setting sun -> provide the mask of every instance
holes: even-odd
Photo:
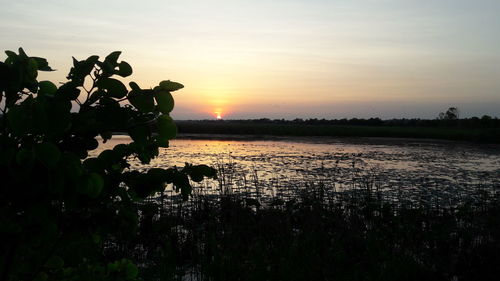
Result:
[[[217,120],[221,120],[222,119],[221,112],[215,112],[216,116],[216,118]]]

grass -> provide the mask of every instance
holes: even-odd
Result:
[[[239,193],[227,187],[236,172],[226,167],[219,176],[219,190],[209,193],[197,192],[189,201],[183,202],[175,195],[153,198],[148,203],[137,206],[141,214],[137,236],[116,241],[108,247],[108,255],[129,255],[141,266],[141,273],[145,280],[497,280],[500,270],[497,265],[500,260],[500,196],[496,190],[473,190],[459,202],[443,204],[447,200],[437,193],[423,190],[408,201],[405,194],[378,190],[376,184],[364,181],[353,182],[351,189],[343,191],[333,190],[331,183],[309,182],[288,187],[287,195],[274,194],[266,197],[260,191],[257,177],[241,184]]]
[[[328,136],[351,137],[380,137],[403,138],[421,138],[451,140],[474,141],[500,143],[500,128],[476,128],[442,127],[382,126],[363,126],[341,125],[330,125],[286,124],[280,124],[269,122],[257,123],[238,121],[214,121],[207,120],[203,121],[177,121],[178,128],[180,133],[215,134],[269,135],[280,136]]]

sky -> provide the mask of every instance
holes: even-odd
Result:
[[[128,0],[44,1],[0,0],[0,46],[2,50],[16,50],[21,46],[29,55],[47,58],[56,72],[42,74],[39,80],[64,81],[72,63],[71,56],[82,59],[95,54],[103,57],[116,49],[123,52],[121,58],[133,65],[134,74],[123,82],[134,81],[144,88],[152,87],[167,79],[183,83],[186,88],[174,93],[176,107],[172,113],[173,119],[212,119],[218,111],[225,119],[256,118],[384,118],[434,118],[449,107],[458,107],[463,117],[488,115],[500,117],[500,1],[496,0],[193,0],[172,1]]]

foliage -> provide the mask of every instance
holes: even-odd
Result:
[[[159,207],[161,215],[155,218],[150,226],[156,231],[150,231],[148,227],[143,228],[142,248],[147,254],[138,256],[139,263],[148,265],[142,270],[148,280],[372,280],[497,280],[500,269],[497,265],[500,258],[500,197],[489,192],[477,190],[478,200],[471,196],[456,205],[446,206],[439,204],[440,199],[445,203],[447,198],[434,197],[427,202],[423,191],[421,201],[410,202],[403,195],[395,200],[394,196],[373,188],[336,192],[316,182],[305,182],[290,196],[278,195],[263,203],[258,209],[248,202],[250,194],[240,193],[205,196],[194,196],[190,206],[181,213],[171,206]]]
[[[278,120],[225,120],[221,121],[211,120],[193,120],[177,122],[179,132],[186,134],[197,134],[245,135],[249,138],[263,138],[262,135],[285,136],[322,136],[345,137],[373,137],[396,138],[417,138],[474,141],[496,143],[500,143],[500,121],[485,117],[480,119],[460,119],[460,126],[441,126],[441,122],[449,123],[447,120],[408,120],[405,124],[402,119],[400,123],[392,124],[393,120],[387,120],[381,125],[346,125],[340,120],[306,120],[300,124],[294,121]],[[227,136],[228,139],[235,136]]]
[[[443,120],[455,120],[459,119],[459,112],[458,108],[454,107],[450,107],[446,112],[440,112],[438,118],[438,119]]]
[[[73,59],[73,65],[67,77],[68,81],[58,87],[50,81],[37,81],[38,71],[52,71],[46,59],[28,56],[21,48],[18,53],[6,50],[7,58],[0,65],[0,97],[2,116],[0,120],[0,232],[2,244],[0,248],[0,280],[134,280],[138,278],[137,267],[123,256],[108,256],[105,251],[113,241],[136,236],[139,214],[134,204],[164,190],[169,183],[187,199],[191,192],[190,180],[201,181],[205,177],[215,177],[215,170],[205,165],[186,165],[183,169],[171,168],[156,168],[145,171],[130,171],[128,161],[135,157],[145,164],[158,155],[160,147],[168,147],[168,141],[175,137],[177,129],[169,114],[175,105],[171,92],[184,88],[182,84],[167,80],[152,89],[144,89],[131,81],[129,90],[119,79],[132,75],[132,67],[125,61],[118,61],[121,52],[113,52],[102,60],[96,55],[83,60]],[[114,132],[123,132],[129,134],[133,142],[102,151],[97,157],[89,157],[89,151],[99,148],[98,136],[105,142],[112,138]]]

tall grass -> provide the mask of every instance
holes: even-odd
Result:
[[[214,191],[209,183],[200,183],[190,201],[184,202],[174,194],[165,194],[137,207],[141,214],[137,236],[119,240],[109,245],[108,254],[129,253],[140,266],[145,280],[497,280],[500,273],[500,196],[496,189],[466,189],[449,191],[433,184],[424,189],[384,188],[375,171],[354,168],[350,178],[340,185],[333,179],[329,181],[319,177],[304,178],[302,182],[291,182],[284,186],[277,180],[262,181],[257,166],[245,171],[234,162],[221,161],[216,163],[219,173],[218,186]]]

